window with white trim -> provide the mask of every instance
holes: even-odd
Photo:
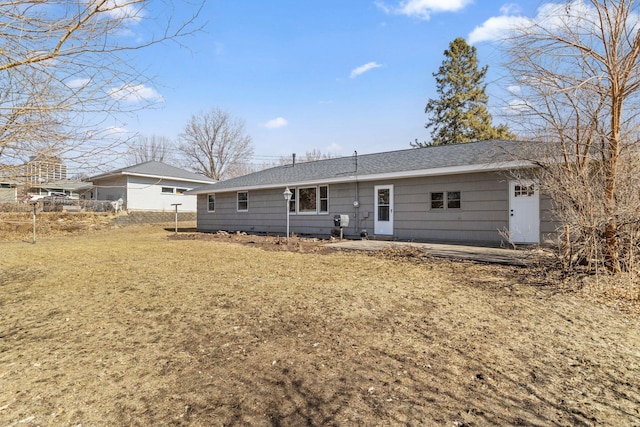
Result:
[[[215,194],[209,194],[207,200],[208,212],[215,212]]]
[[[328,194],[328,186],[320,186],[319,189],[319,213],[328,213],[328,205],[329,201]]]
[[[174,192],[174,188],[172,187],[162,187],[161,190],[162,194],[173,194]]]
[[[237,211],[248,211],[248,192],[246,191],[242,191],[237,193]]]
[[[516,184],[514,190],[514,196],[517,197],[531,197],[535,195],[535,185],[533,184]]]
[[[328,213],[329,206],[328,186],[324,186],[302,187],[291,189],[292,193],[292,197],[289,208],[290,212],[302,214],[323,214]]]
[[[298,213],[317,213],[317,187],[303,187],[298,189]]]
[[[461,192],[459,191],[450,191],[452,192],[447,192],[447,208],[450,209],[460,209],[461,207]]]
[[[291,213],[295,213],[296,211],[296,192],[297,194],[296,188],[292,188],[291,190],[290,188],[291,194],[291,198],[289,202],[289,212]]]
[[[461,209],[461,191],[452,191],[446,192],[430,192],[430,209],[433,210],[456,209]]]

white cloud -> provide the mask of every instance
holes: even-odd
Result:
[[[138,23],[143,17],[142,8],[126,0],[108,0],[100,7],[100,11],[106,14],[112,19],[123,20],[130,23]],[[87,3],[92,6],[96,4],[98,0],[89,0]]]
[[[338,153],[342,151],[342,147],[339,145],[335,143],[333,143],[327,147],[326,150],[329,153]]]
[[[275,129],[284,127],[288,125],[288,121],[282,117],[278,117],[267,122],[266,122],[264,126],[269,129]]]
[[[109,96],[117,100],[133,103],[136,103],[144,101],[163,101],[163,96],[153,88],[145,86],[144,84],[132,85],[134,84],[126,84],[118,88],[113,88],[108,91]]]
[[[472,2],[472,0],[403,0],[394,6],[390,6],[379,0],[374,3],[378,8],[388,14],[399,14],[414,17],[428,21],[433,13],[446,12],[455,12],[461,10]]]
[[[67,82],[67,87],[71,88],[72,89],[76,89],[81,88],[89,84],[91,80],[87,78],[76,78],[78,79],[73,79]]]
[[[507,115],[520,115],[520,114],[532,111],[532,108],[528,102],[522,99],[514,99],[509,102],[507,106],[503,108],[503,113]]]
[[[378,68],[383,66],[375,62],[370,62],[358,67],[351,71],[350,78],[353,79],[373,69]]]
[[[503,15],[517,15],[521,13],[521,7],[516,4],[512,3],[510,4],[506,4],[500,7],[500,13]]]
[[[504,16],[491,17],[480,26],[478,26],[468,35],[468,42],[472,44],[483,41],[497,41],[507,36],[512,31],[520,26],[529,25],[533,22],[528,18],[520,16]]]
[[[564,28],[579,28],[589,31],[591,27],[598,25],[598,17],[595,9],[583,0],[573,0],[567,3],[554,3],[550,2],[542,4],[538,9],[534,18],[530,18],[520,15],[520,8],[511,4],[503,6],[500,10],[502,15],[490,18],[471,32],[468,37],[468,42],[472,44],[483,41],[498,41],[509,36],[511,32],[520,28],[536,25],[551,31]]]
[[[122,127],[116,126],[110,126],[106,128],[105,129],[105,133],[111,135],[121,135],[129,133],[130,132],[126,129]]]

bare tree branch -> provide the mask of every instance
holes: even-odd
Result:
[[[130,164],[136,164],[151,161],[157,161],[171,164],[176,162],[176,149],[172,141],[167,137],[155,135],[148,136],[144,135],[140,135],[132,146],[127,155],[127,159]]]
[[[513,117],[528,136],[548,143],[555,151],[559,146],[560,154],[540,156],[555,161],[542,164],[540,179],[544,188],[556,200],[558,216],[564,224],[564,233],[571,233],[569,241],[581,243],[585,257],[602,261],[610,272],[618,273],[629,265],[628,253],[635,252],[638,241],[638,229],[630,229],[628,225],[637,224],[638,188],[635,176],[639,160],[637,146],[639,125],[640,87],[640,9],[636,0],[597,0],[579,1],[571,0],[544,19],[518,29],[508,43],[509,67],[516,84],[521,90],[518,108]]]
[[[184,158],[186,166],[194,171],[215,179],[219,180],[235,176],[234,170],[238,170],[240,164],[246,163],[253,154],[253,145],[251,137],[246,134],[244,121],[240,119],[234,119],[229,113],[218,108],[213,108],[209,111],[193,114],[179,137],[180,141],[178,148]]]
[[[7,174],[32,157],[53,155],[80,168],[89,166],[93,168],[122,155],[123,148],[131,136],[116,128],[123,114],[131,114],[162,101],[151,85],[151,81],[134,56],[137,50],[166,41],[178,39],[199,30],[195,22],[201,6],[176,0],[193,13],[185,19],[175,24],[171,15],[175,3],[171,1],[129,0],[18,0],[0,2],[0,135],[0,172]]]

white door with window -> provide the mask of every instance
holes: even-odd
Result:
[[[514,243],[540,243],[540,204],[539,189],[534,181],[511,181],[509,184],[510,193],[509,204],[509,230],[511,238]]]
[[[393,235],[393,185],[375,186],[375,196],[374,205],[375,209],[374,222],[374,234],[379,235]]]

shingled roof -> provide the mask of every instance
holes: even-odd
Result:
[[[524,153],[531,153],[536,143],[516,141],[491,140],[470,143],[447,145],[352,156],[284,165],[193,189],[189,194],[203,194],[217,192],[304,185],[397,178],[497,170],[502,170],[511,168],[532,166],[531,162],[520,160],[528,157]]]
[[[131,175],[157,178],[181,180],[204,184],[217,182],[215,180],[205,176],[187,171],[158,161],[149,161],[119,169],[102,174],[90,177],[89,180],[95,180],[124,175]]]

